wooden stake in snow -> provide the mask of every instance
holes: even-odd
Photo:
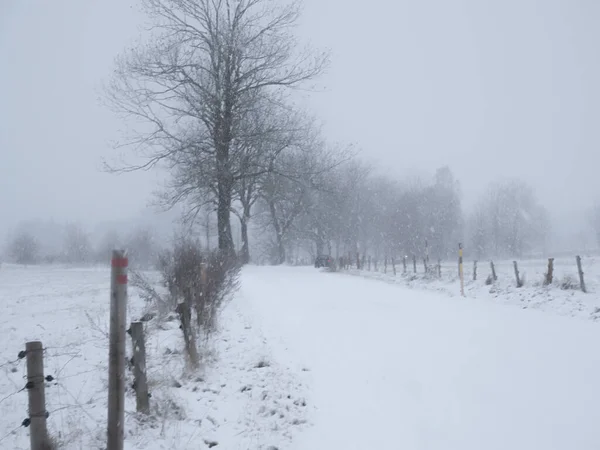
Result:
[[[188,354],[191,366],[195,368],[199,366],[199,357],[196,345],[196,341],[191,322],[191,311],[190,307],[187,303],[182,301],[177,305],[176,311],[179,315],[181,323],[181,327],[184,335],[184,340],[187,353]]]
[[[517,261],[513,261],[514,271],[516,280],[516,284],[517,288],[519,288],[523,286],[522,281],[519,275],[518,265]]]
[[[494,261],[490,261],[490,265],[492,274],[492,279],[494,282],[497,281],[497,277],[495,269],[495,266],[493,262]]]
[[[578,271],[580,282],[580,287],[582,291],[582,292],[586,293],[587,292],[585,283],[584,278],[584,273],[582,269],[582,261],[580,255],[576,256],[576,260]]]
[[[473,281],[476,281],[477,279],[477,260],[474,260],[473,265]]]
[[[552,284],[553,280],[553,266],[554,258],[548,258],[548,266],[546,275],[545,280],[545,285],[549,285]]]
[[[27,385],[28,389],[30,429],[30,440],[31,450],[47,450],[51,448],[46,424],[47,414],[45,400],[45,386],[43,358],[43,347],[40,341],[26,342]]]
[[[124,444],[124,413],[126,342],[127,281],[128,260],[124,250],[114,250],[111,262],[111,290],[109,344],[108,415],[108,435],[107,450],[123,450]]]
[[[134,383],[136,394],[136,403],[137,411],[144,414],[149,414],[149,397],[146,370],[146,354],[144,334],[143,323],[138,321],[139,322],[132,322],[130,329],[132,341],[133,353],[134,375]]]

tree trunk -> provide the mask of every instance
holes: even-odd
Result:
[[[230,220],[231,190],[229,187],[229,196],[225,193],[219,195],[219,198],[217,211],[218,233],[218,247],[221,252],[230,256],[235,256],[235,252],[233,243],[233,239]],[[224,188],[224,192],[228,191]]]
[[[233,176],[231,172],[231,161],[230,148],[232,140],[232,135],[233,117],[232,110],[233,106],[232,89],[230,82],[232,75],[229,71],[229,61],[226,61],[226,70],[225,81],[223,89],[223,102],[222,117],[217,123],[215,129],[216,142],[215,143],[216,157],[217,179],[218,203],[217,207],[218,239],[219,250],[226,256],[235,258],[235,251],[230,219],[234,182]]]
[[[283,239],[283,237],[281,233],[277,233],[278,258],[277,263],[278,264],[284,264],[286,261],[286,251]]]
[[[273,264],[281,264],[285,263],[286,257],[286,252],[283,237],[282,228],[280,223],[277,217],[277,213],[276,208],[274,202],[270,201],[269,206],[273,227],[275,231],[277,243],[277,252],[276,259]]]
[[[248,232],[248,220],[246,216],[242,217],[244,218],[240,218],[241,230],[241,234],[242,244],[240,258],[242,264],[248,264],[250,261],[249,243]]]
[[[221,252],[228,256],[235,257],[235,252],[232,232],[230,220],[232,197],[233,185],[233,181],[230,174],[228,173],[227,166],[224,160],[227,156],[228,151],[222,150],[218,152],[225,152],[226,155],[219,158],[224,159],[218,163],[220,175],[217,182],[218,192],[217,218],[218,234],[218,247]]]

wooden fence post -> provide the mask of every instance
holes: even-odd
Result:
[[[144,333],[143,322],[132,322],[130,328],[133,351],[134,377],[134,386],[136,393],[136,408],[138,412],[145,414],[149,414],[149,397],[147,381],[146,364],[146,354]]]
[[[476,281],[477,279],[477,260],[474,260],[473,265],[473,281]]]
[[[392,261],[392,267],[394,276],[396,276],[397,273],[396,272],[395,258],[392,258],[391,263]]]
[[[415,275],[417,272],[417,268],[416,257],[417,256],[413,255],[413,267]]]
[[[186,350],[190,360],[192,367],[196,368],[199,364],[199,357],[196,345],[196,341],[191,322],[191,313],[190,306],[184,300],[178,303],[176,311],[179,315],[181,323],[181,327],[184,335],[184,339]]]
[[[407,258],[406,254],[403,258],[403,274],[406,274],[407,272]]]
[[[46,423],[47,415],[45,400],[45,384],[43,360],[43,344],[39,341],[26,342],[27,389],[28,391],[28,401],[30,425],[30,440],[31,450],[49,450],[51,447]]]
[[[516,280],[516,284],[517,288],[519,288],[523,286],[522,281],[519,275],[518,265],[517,261],[513,261],[514,271]]]
[[[582,292],[586,293],[587,291],[584,279],[584,273],[582,269],[582,261],[580,256],[578,255],[576,258],[577,265],[580,282],[580,287],[582,291]]]
[[[497,275],[495,270],[495,266],[493,262],[494,261],[490,261],[490,265],[492,274],[492,279],[494,282],[497,281]]]
[[[548,267],[545,279],[545,285],[549,285],[552,284],[553,280],[553,266],[554,258],[548,258]]]
[[[124,250],[113,250],[111,265],[111,290],[109,344],[108,415],[108,433],[107,450],[124,450],[124,414],[126,343],[127,284],[128,259]]]

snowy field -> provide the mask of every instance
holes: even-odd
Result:
[[[449,266],[440,281],[367,272],[327,273],[311,268],[245,267],[240,291],[225,310],[220,331],[199,374],[187,374],[180,351],[183,347],[177,320],[147,327],[148,361],[153,413],[146,421],[136,415],[133,392],[126,393],[126,449],[267,449],[271,450],[394,449],[600,449],[600,439],[595,426],[600,420],[600,351],[600,325],[589,319],[598,299],[594,265],[584,260],[590,294],[534,284],[545,269],[539,262],[526,269],[526,287],[512,288],[511,265],[498,263],[498,284],[486,287],[487,267],[480,266],[480,280],[466,283],[467,298],[458,296],[456,279]],[[24,361],[13,362],[27,340],[41,339],[46,347],[46,373],[57,378],[46,389],[49,428],[64,449],[101,449],[105,438],[109,269],[0,267],[0,303],[3,309],[0,354],[0,449],[29,449],[27,429],[19,426],[27,414],[27,396],[23,389]],[[144,312],[144,303],[131,291],[129,317],[136,320]],[[556,275],[560,281],[562,264],[557,260]]]
[[[249,449],[286,448],[295,434],[306,427],[306,418],[304,373],[281,368],[271,356],[270,350],[259,329],[254,327],[241,312],[239,302],[232,302],[226,309],[219,334],[213,346],[204,355],[205,365],[199,374],[188,374],[182,354],[183,340],[177,319],[158,327],[151,323],[147,328],[148,374],[151,396],[152,420],[143,420],[135,414],[134,390],[128,390],[126,406],[126,449],[200,449],[216,447],[226,449]],[[108,353],[108,335],[110,268],[76,269],[49,267],[19,267],[4,265],[0,269],[0,304],[2,309],[0,343],[0,449],[29,449],[28,429],[19,426],[27,416],[27,393],[22,390],[25,383],[25,360],[14,362],[27,341],[39,339],[44,343],[46,372],[56,380],[47,384],[46,394],[49,430],[58,440],[60,449],[104,449],[106,437]],[[130,289],[129,320],[136,320],[144,314],[144,302]],[[128,387],[134,379],[128,372]]]

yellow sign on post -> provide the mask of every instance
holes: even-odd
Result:
[[[461,290],[461,295],[464,296],[464,284],[463,263],[463,248],[461,243],[459,243],[459,274]]]

